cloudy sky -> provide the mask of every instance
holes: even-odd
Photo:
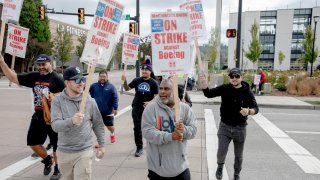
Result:
[[[262,10],[289,9],[302,7],[303,8],[309,8],[317,5],[320,6],[320,0],[285,0],[287,1],[279,0],[243,0],[243,11],[258,11]],[[166,11],[166,9],[179,10],[179,5],[187,0],[140,0],[140,20],[141,22],[140,33],[142,37],[150,34],[150,12],[157,12]],[[55,11],[59,12],[63,11],[77,13],[78,8],[85,8],[85,13],[94,14],[98,0],[43,0],[43,4],[46,4],[48,8],[54,8]],[[221,31],[222,43],[227,43],[227,39],[225,37],[225,32],[228,27],[229,21],[229,12],[238,12],[238,0],[222,0],[223,7],[222,10],[222,24]],[[205,16],[206,26],[208,37],[211,27],[215,27],[216,0],[202,0]],[[93,18],[86,17],[86,25],[78,25],[78,16],[56,15],[49,15],[49,17],[58,20],[78,26],[89,29]],[[129,14],[134,17],[136,13],[136,0],[117,0],[126,7],[124,14]],[[120,28],[120,32],[128,32],[128,25],[129,21],[122,21]],[[0,0],[1,3],[5,0]]]

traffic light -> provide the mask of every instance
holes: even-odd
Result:
[[[228,38],[233,38],[237,36],[237,32],[236,29],[227,29],[226,36]]]
[[[45,19],[45,7],[46,6],[43,5],[39,6],[39,17],[40,21],[44,21]]]
[[[130,22],[129,25],[129,33],[133,34],[137,34],[137,28],[138,30],[137,23],[133,22]]]
[[[78,8],[78,20],[79,24],[85,24],[85,13],[84,8]]]

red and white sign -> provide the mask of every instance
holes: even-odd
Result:
[[[18,22],[19,22],[19,19],[22,6],[23,0],[4,0],[3,5],[1,20],[3,21],[8,20],[12,20]]]
[[[136,63],[138,52],[139,46],[139,42],[140,40],[138,35],[129,34],[125,33],[123,39],[122,57],[122,63],[129,65],[135,65]]]
[[[9,23],[8,26],[8,34],[7,39],[5,52],[22,58],[25,58],[26,50],[28,39],[29,29],[19,26]]]
[[[190,26],[191,34],[193,38],[201,38],[205,39],[206,35],[206,31],[204,15],[203,10],[202,1],[200,0],[191,0],[179,6],[181,10],[186,10],[189,12],[190,22]]]
[[[190,25],[188,12],[184,11],[180,11],[176,12],[167,12],[151,13],[151,38],[152,50],[153,66],[154,74],[158,76],[163,75],[185,74],[188,73],[191,67],[191,61],[190,56],[191,46]]]
[[[103,65],[107,66],[110,61],[112,55],[113,49],[116,43],[116,37],[119,27],[122,15],[124,10],[124,6],[113,0],[99,0],[97,8],[92,23],[91,28],[88,33],[83,53],[80,61],[87,63],[91,63],[95,62],[97,64]]]
[[[261,77],[261,75],[260,74],[256,74],[254,77],[254,83],[255,85],[259,85]]]

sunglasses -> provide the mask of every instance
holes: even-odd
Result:
[[[86,82],[86,78],[85,77],[81,77],[83,78],[71,79],[72,80],[77,84],[80,84],[81,82],[85,83]]]
[[[240,75],[236,74],[234,75],[229,75],[230,80],[231,79],[235,79],[233,78],[239,79],[240,77]]]

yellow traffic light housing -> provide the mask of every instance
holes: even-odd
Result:
[[[45,19],[45,7],[46,6],[43,5],[39,6],[39,19],[40,21],[44,21]]]
[[[85,12],[84,8],[78,8],[78,20],[79,24],[85,24]]]
[[[227,29],[226,36],[228,38],[235,38],[237,36],[237,32],[236,29]]]
[[[133,34],[137,34],[138,30],[137,32],[138,28],[137,23],[133,22],[130,22],[129,25],[129,33]]]

